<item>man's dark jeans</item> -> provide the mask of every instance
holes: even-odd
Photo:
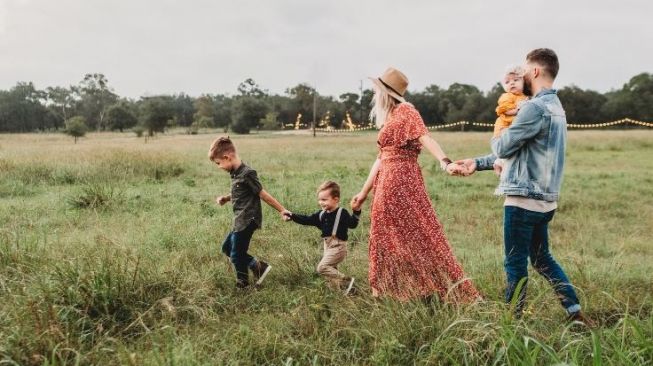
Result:
[[[234,230],[228,234],[222,246],[222,251],[225,255],[229,256],[235,268],[238,281],[244,284],[248,284],[248,268],[253,268],[256,264],[255,258],[248,253],[249,244],[253,234],[257,227],[257,225],[253,220],[244,230],[235,232]]]
[[[520,283],[523,279],[519,299],[517,299],[515,313],[520,314],[523,309],[526,292],[528,273],[527,269],[529,256],[533,266],[553,287],[563,306],[569,314],[580,310],[579,302],[575,292],[566,275],[549,251],[548,224],[554,216],[555,210],[545,213],[536,212],[513,206],[504,206],[504,234],[505,256],[504,266],[507,275],[506,302],[511,302]]]

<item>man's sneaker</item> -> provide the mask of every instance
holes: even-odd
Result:
[[[260,285],[271,270],[272,266],[262,261],[257,261],[256,265],[252,270],[254,277],[256,280],[255,284]]]
[[[347,295],[353,294],[354,290],[354,278],[352,277],[347,277],[343,280],[345,280],[346,287],[344,291],[344,294]]]
[[[588,327],[593,329],[596,325],[593,321],[585,316],[581,311],[577,311],[568,315],[567,320],[570,322],[579,322],[584,324]]]
[[[236,288],[239,289],[245,289],[249,287],[249,285],[248,281],[241,280],[237,280],[236,284]]]

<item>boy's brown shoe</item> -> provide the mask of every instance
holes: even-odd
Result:
[[[250,286],[249,285],[248,281],[242,280],[237,280],[236,283],[236,288],[239,289],[246,289]]]
[[[257,261],[256,265],[252,270],[254,277],[256,281],[255,283],[256,285],[260,285],[271,270],[272,266],[262,261]]]
[[[584,315],[581,311],[577,311],[568,315],[567,320],[569,322],[579,322],[586,325],[587,327],[592,328],[596,327],[596,323]]]

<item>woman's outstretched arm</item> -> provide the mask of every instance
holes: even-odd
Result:
[[[427,134],[420,137],[419,140],[423,147],[427,149],[436,159],[442,163],[444,159],[448,159],[445,153],[440,146],[430,135]]]
[[[419,138],[420,143],[439,161],[442,169],[447,171],[448,174],[453,175],[468,175],[462,165],[452,163],[440,146],[430,135],[424,135]]]
[[[352,209],[358,211],[367,197],[372,188],[380,167],[381,162],[378,157],[371,168],[369,175],[360,192],[352,198],[351,205]]]

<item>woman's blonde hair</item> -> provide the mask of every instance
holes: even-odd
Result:
[[[374,93],[371,104],[372,106],[370,113],[370,119],[374,121],[377,128],[381,128],[386,121],[387,118],[390,113],[399,102],[384,90],[378,86],[374,85]]]

